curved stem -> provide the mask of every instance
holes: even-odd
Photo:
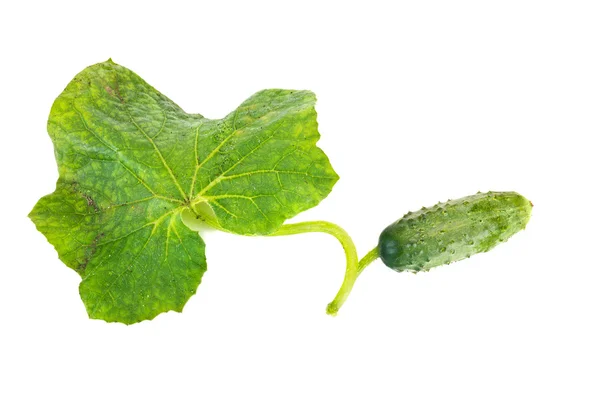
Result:
[[[352,239],[346,231],[338,225],[325,221],[310,221],[291,224],[284,224],[276,231],[268,236],[281,236],[315,232],[325,233],[334,236],[340,243],[344,250],[346,258],[346,269],[344,279],[340,288],[333,301],[328,304],[326,310],[327,314],[335,316],[348,297],[358,276],[367,266],[379,257],[378,248],[376,247],[366,254],[359,262],[355,245]],[[188,228],[196,231],[205,225],[199,224],[198,220],[216,229],[228,232],[219,225],[214,217],[198,211],[191,207],[182,212],[182,219]]]
[[[346,231],[337,225],[326,221],[311,221],[292,224],[284,224],[275,232],[269,236],[279,236],[313,232],[327,233],[335,237],[341,244],[344,250],[346,257],[346,270],[344,279],[342,285],[333,301],[329,303],[326,309],[327,314],[334,316],[346,300],[355,282],[359,272],[357,251],[353,241]]]

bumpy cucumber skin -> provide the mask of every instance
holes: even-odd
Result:
[[[426,271],[435,267],[468,258],[474,254],[487,251],[504,241],[525,227],[529,220],[532,208],[531,202],[516,192],[487,192],[453,200],[414,212],[410,212],[400,219],[387,227],[380,235],[378,247],[380,256],[385,265],[399,272],[408,270],[413,272]]]

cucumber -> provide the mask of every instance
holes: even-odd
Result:
[[[531,202],[516,192],[486,192],[450,201],[409,213],[383,230],[380,236],[378,246],[379,255],[385,265],[399,272],[408,270],[413,272],[426,271],[434,267],[468,258],[474,254],[487,251],[504,241],[525,227],[529,220],[532,208]]]

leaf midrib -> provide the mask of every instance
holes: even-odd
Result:
[[[181,195],[185,203],[189,202],[189,199],[183,190],[179,182],[175,176],[171,168],[166,161],[160,150],[154,141],[145,131],[135,120],[133,116],[129,110],[126,99],[121,95],[122,101],[123,106],[131,121],[138,131],[150,142],[161,161],[164,167],[167,171]],[[167,120],[165,110],[159,107],[164,115],[164,119],[161,127],[159,131],[156,135],[157,136],[160,134],[165,125]],[[117,91],[119,86],[119,80],[117,71],[115,71],[115,79],[117,86]]]

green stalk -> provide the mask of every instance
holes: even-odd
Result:
[[[368,252],[359,262],[357,271],[357,275],[360,275],[365,268],[374,261],[379,258],[379,252],[378,247],[375,247],[375,248]]]
[[[334,299],[327,305],[326,312],[330,315],[335,316],[348,297],[358,276],[368,265],[379,257],[378,248],[374,248],[359,261],[355,245],[352,239],[346,231],[338,225],[325,221],[309,221],[291,224],[284,224],[276,231],[268,236],[281,236],[316,232],[325,233],[331,235],[337,239],[343,247],[346,258],[346,267],[344,279],[341,286]],[[185,224],[191,229],[197,231],[203,226],[207,225],[219,230],[228,232],[220,226],[214,217],[205,210],[196,210],[190,207],[190,210],[185,210],[182,214],[182,218]]]
[[[280,236],[314,232],[326,233],[333,236],[339,241],[343,248],[346,256],[346,269],[343,282],[338,292],[333,301],[328,304],[326,310],[327,314],[335,316],[348,297],[358,276],[366,266],[379,257],[378,252],[376,248],[369,252],[359,263],[355,245],[352,239],[345,230],[335,224],[325,221],[311,221],[292,224],[284,224],[275,232],[269,236]]]

